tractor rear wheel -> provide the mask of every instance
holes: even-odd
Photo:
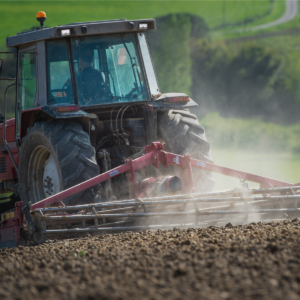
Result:
[[[22,141],[22,145],[19,166],[20,177],[19,179],[21,200],[26,203],[27,202],[35,203],[39,201],[91,178],[99,174],[99,167],[96,162],[94,148],[91,146],[88,134],[84,131],[79,123],[51,120],[46,122],[36,122],[33,127],[28,129],[28,133]],[[97,185],[92,188],[81,192],[64,200],[65,205],[74,205],[98,202],[99,200],[98,192],[101,185]]]
[[[197,116],[191,113],[187,110],[170,110],[167,112],[161,112],[158,116],[158,133],[159,137],[165,144],[165,150],[176,154],[183,155],[189,153],[192,159],[193,158],[212,163],[210,145],[206,138],[205,131],[203,127],[199,124]],[[193,170],[195,189],[196,192],[212,192],[215,182],[214,178],[211,172],[198,169]]]

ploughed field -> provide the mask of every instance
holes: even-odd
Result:
[[[149,231],[137,233],[123,233],[102,235],[51,241],[37,246],[21,246],[11,249],[0,249],[0,299],[173,299],[300,299],[300,220],[266,223],[254,223],[246,225],[212,227],[183,230],[177,229],[162,231]]]

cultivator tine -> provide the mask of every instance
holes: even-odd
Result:
[[[229,219],[223,216],[237,215],[243,218],[241,222],[248,222],[251,216],[260,215],[266,218],[272,214],[295,214],[300,215],[300,208],[293,204],[293,207],[267,208],[250,208],[251,205],[257,206],[284,201],[299,200],[300,194],[286,195],[269,195],[279,190],[268,189],[268,193],[262,191],[261,196],[255,196],[257,190],[247,190],[239,191],[240,196],[236,196],[238,191],[227,193],[225,197],[215,197],[219,193],[202,194],[177,195],[176,199],[171,200],[168,196],[164,197],[125,200],[121,201],[100,203],[92,205],[82,205],[70,207],[52,207],[36,210],[40,213],[40,221],[52,224],[63,221],[67,223],[69,222],[82,223],[82,228],[73,229],[43,230],[42,234],[68,232],[85,232],[89,231],[94,232],[133,230],[138,230],[158,228],[168,228],[176,226],[199,226],[199,223],[206,224],[215,224],[218,222],[224,222]],[[137,219],[143,219],[148,220],[154,218],[159,218],[163,221],[167,217],[173,218],[174,224],[163,224],[151,225],[151,221],[148,225],[134,226],[124,226],[127,224],[132,224],[132,220]],[[157,212],[151,212],[152,207],[156,208],[179,204],[183,205],[181,211]],[[212,207],[199,207],[200,204],[209,204],[217,203],[222,205]],[[91,228],[86,226],[89,220],[94,220],[94,224]],[[110,222],[106,224],[99,225],[99,220],[110,220]],[[81,213],[69,214],[65,212],[73,210],[82,212]],[[187,204],[192,204],[195,210],[187,210]],[[215,216],[215,218],[207,220],[202,219],[209,216]],[[188,217],[194,217],[194,221],[190,223]],[[177,219],[182,217],[180,223],[175,225]],[[58,215],[57,212],[64,212],[64,215]],[[140,207],[144,212],[137,211]],[[122,224],[122,228],[117,225]],[[286,190],[282,189],[281,192]]]
[[[260,194],[274,192],[276,193],[285,191],[294,190],[292,191],[296,190],[300,190],[300,186],[290,186],[286,187],[274,187],[271,189],[256,189],[251,191],[255,194]]]
[[[136,201],[139,203],[136,205],[137,206],[133,208],[133,211],[138,211],[136,210],[140,207],[138,206],[142,206],[144,210],[145,213],[148,213],[148,209],[146,204],[143,203],[145,202],[141,199],[137,198]]]
[[[82,221],[82,226],[85,227],[86,227],[86,219],[83,218]],[[87,213],[85,209],[82,214],[83,215],[87,215],[85,214]]]
[[[95,224],[95,227],[98,228],[98,220],[97,216],[94,220]],[[96,216],[97,213],[94,207],[93,206],[92,211]]]
[[[197,202],[192,203],[194,204],[195,212],[197,212],[197,214],[195,216],[195,225],[198,226],[199,222],[199,217],[200,217],[199,213],[199,209],[197,203]],[[190,196],[194,199],[193,195]]]
[[[297,208],[298,204],[298,202],[296,198],[295,200],[295,208]],[[293,189],[292,188],[290,189],[292,194],[295,195],[296,195]]]

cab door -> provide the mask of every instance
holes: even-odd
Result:
[[[37,55],[35,46],[30,48],[19,50],[18,59],[18,67],[17,86],[16,121],[16,139],[20,139],[20,124],[21,112],[25,110],[33,108],[37,94],[37,85],[36,81],[37,67],[37,61],[36,63]]]

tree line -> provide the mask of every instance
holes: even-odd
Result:
[[[260,45],[255,42],[247,42],[231,44],[227,44],[223,41],[213,43],[209,38],[209,30],[203,18],[188,14],[171,14],[156,19],[158,30],[147,33],[148,39],[159,84],[162,92],[186,92],[199,104],[198,113],[201,117],[212,112],[217,112],[223,117],[258,118],[267,121],[290,124],[299,121],[300,105],[300,88],[298,82],[300,71],[300,56],[293,52],[284,55],[275,48],[270,48]]]
[[[291,124],[299,121],[300,109],[300,86],[298,82],[300,75],[300,55],[296,52],[289,52],[284,55],[275,48],[269,48],[253,42],[246,42],[227,44],[223,41],[214,42],[209,39],[209,29],[202,17],[185,13],[178,13],[156,18],[158,30],[147,32],[147,37],[159,85],[162,92],[184,92],[191,96],[199,105],[197,111],[200,117],[210,113],[218,113],[224,117],[258,118],[262,120],[285,124]],[[16,60],[8,56],[4,61],[1,77],[15,77]],[[8,95],[8,110],[12,117],[14,113],[14,95],[12,89]],[[2,108],[3,94],[5,87],[9,82],[0,81],[0,103]]]

